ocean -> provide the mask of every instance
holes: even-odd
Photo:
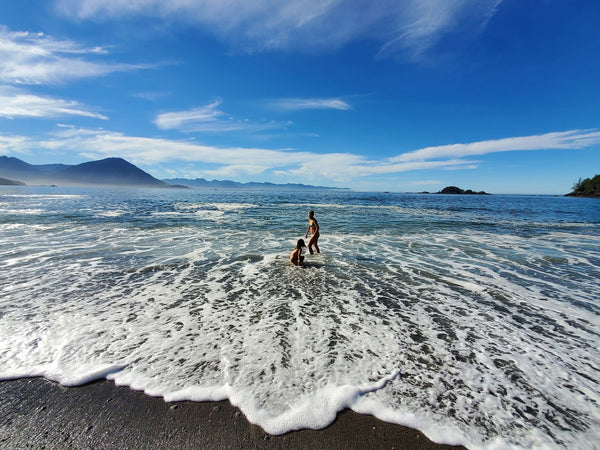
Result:
[[[0,187],[0,379],[41,376],[69,387],[104,378],[167,400],[211,401],[227,399],[251,421],[273,435],[297,429],[327,427],[344,408],[422,430],[431,440],[474,448],[600,448],[600,200],[544,196],[468,196],[320,191],[254,191],[32,187]],[[305,236],[308,209],[313,209],[321,229],[320,254],[306,255],[305,267],[295,267],[288,261],[297,239]]]

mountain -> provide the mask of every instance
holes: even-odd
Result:
[[[42,165],[31,165],[15,157],[0,156],[0,177],[16,180],[30,184],[54,184],[72,186],[126,186],[149,187],[172,187],[147,173],[122,158],[109,158],[97,161],[92,161],[77,165],[52,164]]]
[[[573,187],[574,191],[565,196],[583,197],[600,198],[600,175],[595,175],[592,179],[588,178],[582,181],[581,178]]]
[[[16,180],[23,181],[29,180],[33,177],[34,178],[39,175],[38,170],[33,166],[17,158],[4,156],[0,156],[0,177]]]
[[[122,158],[108,158],[101,160],[88,162],[66,168],[57,174],[58,179],[63,184],[90,185],[129,186],[152,187],[167,187],[167,184],[155,178]]]
[[[286,184],[278,184],[267,182],[253,182],[243,183],[227,180],[214,180],[210,181],[203,178],[190,179],[178,178],[173,179],[166,179],[162,181],[171,184],[175,184],[200,189],[233,189],[256,190],[338,190],[346,188],[340,188],[299,184],[290,183]]]

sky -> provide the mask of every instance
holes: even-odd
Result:
[[[583,0],[248,0],[10,0],[0,3],[0,155],[13,156],[32,164],[74,164],[110,157],[122,157],[159,179],[190,178],[308,184],[349,188],[362,191],[436,192],[449,185],[495,193],[522,194],[566,194],[577,180],[600,172],[600,2]]]

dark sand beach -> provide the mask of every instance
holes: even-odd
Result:
[[[461,448],[434,444],[420,432],[401,426],[387,423],[370,416],[361,415],[349,410],[341,412],[335,422],[324,430],[302,430],[278,436],[267,435],[260,427],[250,424],[239,410],[226,401],[218,402],[181,402],[167,403],[161,398],[155,398],[108,381],[98,381],[79,387],[64,387],[40,378],[0,381],[0,448],[92,448],[96,449],[129,448],[152,449],[230,448],[357,449],[439,449]]]

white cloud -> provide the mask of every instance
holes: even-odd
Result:
[[[100,55],[106,55],[109,51],[100,47],[86,47],[69,40],[57,40],[42,33],[16,32],[10,31],[4,26],[0,26],[0,82],[15,84],[48,84],[59,83],[75,79],[100,76],[115,72],[140,69],[145,67],[126,64],[111,64],[96,62],[88,59]]]
[[[275,109],[286,111],[308,110],[321,109],[348,110],[352,109],[351,105],[341,99],[335,98],[287,98],[285,99],[279,99],[268,102],[268,106]]]
[[[158,115],[154,122],[160,129],[177,129],[186,128],[191,125],[197,125],[210,123],[214,123],[225,114],[217,109],[221,103],[220,99],[208,105],[194,109],[185,111],[163,113]]]
[[[577,149],[600,143],[600,131],[593,129],[589,130],[575,130],[520,137],[514,137],[463,144],[464,143],[422,148],[415,151],[406,153],[390,158],[390,162],[399,162],[420,161],[437,159],[458,158],[466,156],[485,155],[483,154],[512,151],[523,151],[557,149]]]
[[[68,116],[81,116],[107,120],[108,118],[101,114],[90,111],[89,109],[75,101],[70,101],[48,97],[42,97],[30,94],[19,89],[5,86],[0,86],[0,117],[13,118],[31,117],[42,118]]]
[[[292,124],[289,122],[276,122],[272,121],[258,122],[253,121],[236,119],[230,115],[218,109],[222,101],[219,99],[208,105],[189,110],[174,112],[163,113],[158,115],[154,122],[160,129],[168,130],[175,129],[186,132],[224,133],[228,132],[239,131],[258,132],[280,128],[284,128]]]
[[[100,129],[82,129],[63,125],[50,138],[41,140],[16,136],[0,136],[0,151],[7,153],[25,153],[32,150],[46,149],[64,154],[71,153],[84,156],[89,159],[98,159],[111,156],[120,156],[151,171],[162,164],[184,164],[186,172],[191,170],[190,166],[196,167],[202,174],[230,178],[250,175],[257,179],[272,175],[293,179],[315,180],[320,184],[332,182],[358,185],[366,180],[376,180],[378,176],[391,175],[406,172],[439,169],[445,170],[474,169],[479,162],[465,157],[495,152],[552,149],[576,149],[588,147],[600,143],[600,130],[577,130],[533,136],[527,136],[426,148],[389,158],[375,160],[362,155],[347,153],[320,153],[278,149],[208,146],[186,141],[131,136]]]
[[[83,152],[104,157],[117,155],[141,164],[150,165],[173,161],[179,161],[212,164],[227,166],[234,164],[239,165],[274,167],[296,164],[307,159],[312,154],[301,152],[290,152],[283,150],[273,150],[257,148],[227,147],[218,147],[201,145],[192,142],[155,138],[128,136],[120,133],[103,130],[97,130],[74,128],[63,128],[54,134],[52,138],[41,141],[37,144],[43,148]]]
[[[58,7],[64,14],[81,19],[121,18],[136,15],[191,22],[211,31],[232,46],[248,51],[279,50],[283,49],[324,50],[335,49],[354,41],[366,39],[381,43],[381,54],[402,52],[411,57],[415,57],[432,47],[445,33],[452,32],[472,33],[482,29],[497,9],[502,0],[380,0],[376,2],[366,2],[362,0],[228,0],[135,0],[56,0]]]
[[[4,135],[0,134],[0,153],[5,154],[27,154],[33,148],[33,144],[30,138],[24,136],[14,135]]]

